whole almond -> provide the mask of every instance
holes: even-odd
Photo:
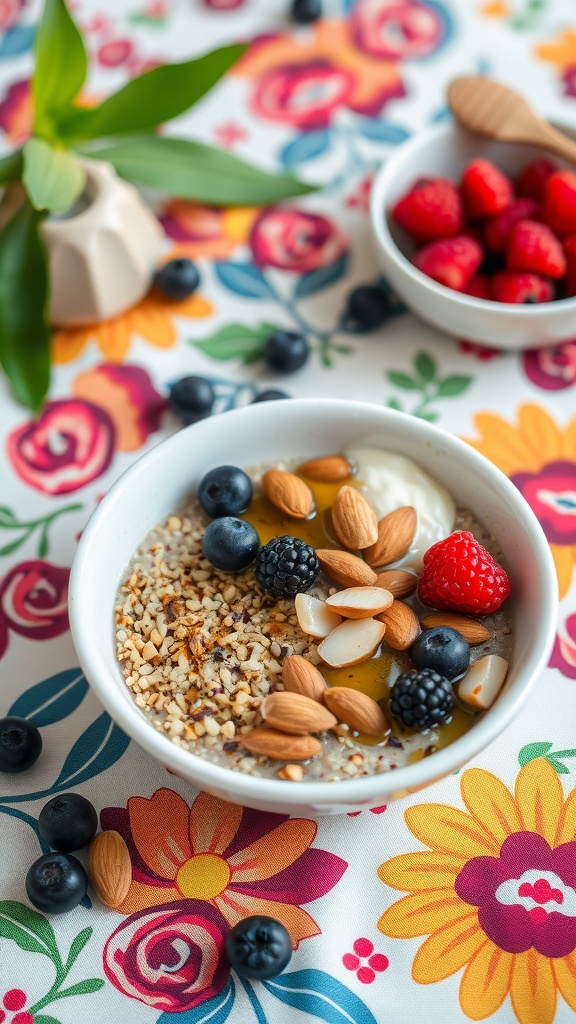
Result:
[[[373,569],[359,557],[349,552],[329,549],[317,549],[316,553],[322,570],[333,579],[345,586],[370,586],[375,585],[377,576]]]
[[[379,574],[374,585],[387,590],[396,598],[406,597],[415,591],[418,583],[418,575],[401,569],[389,569]]]
[[[345,479],[350,476],[353,468],[350,462],[342,456],[325,456],[310,460],[299,467],[300,472],[312,480],[319,482],[337,482]]]
[[[112,909],[118,908],[124,901],[128,893],[132,879],[132,865],[128,847],[121,835],[115,830],[105,830],[95,836],[90,845],[88,855],[88,871],[91,884],[101,902]]]
[[[332,507],[332,518],[335,531],[341,543],[346,547],[354,550],[367,548],[376,542],[378,538],[378,523],[376,514],[362,493],[356,488],[346,485],[338,491]]]
[[[394,600],[391,606],[377,618],[386,625],[385,644],[395,650],[405,650],[412,646],[420,632],[420,626],[418,618],[410,606],[399,600]]]
[[[378,524],[378,536],[376,542],[364,550],[364,556],[369,564],[373,566],[384,566],[396,561],[404,556],[409,549],[415,535],[417,523],[417,512],[412,506],[403,506],[386,515]]]
[[[362,692],[351,688],[335,686],[327,689],[324,695],[324,701],[330,710],[340,722],[347,724],[353,729],[361,733],[372,736],[378,736],[387,731],[389,727],[386,717],[378,703],[366,694]]]
[[[288,691],[278,691],[269,695],[263,700],[260,710],[267,725],[280,731],[296,735],[304,735],[310,732],[315,733],[331,728],[336,724],[336,719],[321,703],[302,694]]]
[[[322,749],[320,741],[314,737],[309,735],[300,736],[292,735],[267,727],[260,727],[238,736],[242,744],[249,752],[259,756],[266,756],[276,760],[285,761],[301,761],[306,760],[320,753]]]
[[[326,683],[319,670],[301,655],[292,655],[285,658],[282,668],[282,680],[286,691],[302,695],[314,701],[321,701],[323,693],[326,688]]]
[[[425,615],[421,621],[423,628],[428,629],[440,626],[446,626],[458,631],[468,642],[472,647],[490,640],[490,633],[486,626],[477,620],[467,616],[449,612],[432,612]]]
[[[305,519],[310,515],[314,508],[314,499],[310,488],[299,478],[293,474],[286,471],[272,468],[266,471],[262,478],[262,485],[264,492],[270,501],[286,515],[292,518]]]

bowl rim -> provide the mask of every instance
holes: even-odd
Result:
[[[302,398],[280,403],[282,407],[289,407],[297,418],[305,416],[308,409],[322,407],[340,415],[366,412],[369,407],[375,415],[374,429],[410,422],[412,431],[420,431],[427,442],[438,445],[456,457],[465,457],[481,478],[488,476],[503,494],[528,533],[534,546],[539,570],[543,613],[526,659],[525,674],[528,680],[521,686],[500,696],[493,709],[499,706],[499,713],[486,714],[465,734],[430,757],[400,768],[390,772],[333,782],[307,781],[287,783],[280,779],[255,777],[205,760],[177,746],[153,727],[134,703],[127,700],[117,679],[101,668],[100,646],[83,617],[84,578],[90,562],[92,540],[114,513],[115,503],[136,478],[164,462],[166,449],[184,433],[196,430],[205,420],[178,431],[141,455],[113,484],[92,515],[81,536],[71,570],[69,590],[69,614],[72,637],[78,658],[92,689],[114,721],[133,739],[159,762],[198,787],[210,786],[230,792],[232,801],[238,803],[267,800],[287,809],[302,807],[303,803],[319,806],[319,813],[330,804],[367,805],[394,792],[415,791],[454,772],[492,742],[516,716],[548,660],[556,635],[558,592],[555,567],[546,537],[533,511],[517,489],[502,472],[463,440],[439,427],[401,412],[369,403],[333,398]],[[265,405],[254,404],[222,414],[240,430],[243,421],[269,415]],[[109,642],[113,645],[114,631],[111,617]]]
[[[440,143],[451,136],[459,134],[472,139],[472,134],[461,128],[455,120],[446,120],[427,127],[399,145],[392,154],[379,168],[374,178],[370,198],[370,218],[373,231],[379,244],[406,275],[431,294],[439,295],[472,314],[476,311],[499,312],[505,319],[516,317],[527,319],[539,312],[550,315],[554,312],[576,312],[576,296],[532,304],[500,303],[492,299],[483,299],[450,289],[422,272],[406,257],[393,238],[389,225],[388,204],[386,198],[390,181],[394,176],[397,166],[427,143],[436,140]],[[572,127],[567,123],[554,120],[551,124],[563,131]],[[478,136],[479,143],[491,141]]]

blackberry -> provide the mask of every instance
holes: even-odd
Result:
[[[449,720],[455,703],[453,691],[450,681],[435,671],[428,668],[421,671],[404,673],[398,677],[392,688],[390,696],[390,709],[394,718],[405,727],[432,728]]]
[[[285,535],[271,540],[259,552],[256,564],[256,577],[261,586],[274,597],[293,597],[298,593],[304,592],[312,586],[319,572],[319,563],[314,549],[303,541],[292,536]]]

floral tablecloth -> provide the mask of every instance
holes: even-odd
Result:
[[[489,1018],[500,1024],[567,1024],[576,1020],[576,621],[573,570],[576,553],[576,340],[546,350],[507,355],[441,336],[396,307],[384,329],[360,334],[345,312],[349,289],[379,280],[369,238],[367,204],[373,170],[406,137],[446,115],[443,87],[454,74],[482,69],[520,87],[548,114],[576,122],[576,13],[572,0],[325,0],[325,18],[310,28],[291,28],[283,0],[74,0],[73,10],[86,35],[93,67],[88,91],[100,96],[143,68],[240,37],[253,42],[239,66],[178,128],[275,167],[285,166],[326,188],[305,201],[267,210],[211,209],[173,200],[160,209],[169,249],[198,259],[201,291],[180,305],[151,296],[127,315],[92,330],[60,331],[54,339],[55,370],[50,400],[37,423],[15,404],[0,381],[0,713],[25,715],[43,729],[44,754],[30,773],[2,777],[0,800],[0,1021],[15,1024],[120,1024],[281,1024],[324,1021],[330,1024],[444,1024]],[[248,401],[265,385],[285,386],[295,396],[351,396],[398,408],[459,433],[498,465],[522,490],[546,530],[558,572],[562,606],[552,660],[522,716],[475,763],[426,792],[390,806],[317,822],[242,810],[192,790],[145,755],[111,722],[88,689],[71,645],[66,610],[67,582],[77,536],[106,489],[140,452],[178,427],[165,409],[168,386],[185,372],[200,372],[215,382],[219,412]],[[26,868],[45,848],[38,832],[37,815],[51,794],[79,791],[95,802],[104,827],[116,828],[130,844],[134,877],[126,902],[114,913],[87,899],[74,912],[50,919],[31,910],[23,890]],[[30,124],[30,51],[37,9],[23,0],[0,3],[0,126],[7,146],[24,140]],[[285,922],[296,948],[286,973],[272,982],[248,984],[230,972],[221,950],[226,932],[243,914],[267,912]],[[309,365],[285,382],[267,376],[258,355],[271,324],[304,329],[314,349]],[[195,858],[205,858],[182,875],[180,868]]]

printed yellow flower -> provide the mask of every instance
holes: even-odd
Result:
[[[507,17],[510,12],[508,4],[500,0],[488,0],[490,2],[482,3],[479,9],[479,12],[482,16],[492,18],[502,18]]]
[[[480,439],[465,439],[477,450],[483,454],[506,474],[521,492],[537,516],[548,539],[558,575],[560,596],[564,598],[570,586],[576,553],[576,417],[572,418],[564,429],[558,427],[548,412],[532,403],[519,407],[516,423],[511,424],[499,416],[488,413],[479,413],[473,418]]]
[[[558,66],[563,70],[576,65],[576,29],[572,28],[560,32],[556,39],[550,42],[542,43],[537,46],[535,51],[536,55],[542,59]]]
[[[379,866],[378,876],[387,886],[410,893],[391,905],[380,918],[377,926],[387,936],[400,939],[428,936],[415,955],[411,976],[420,985],[440,982],[464,968],[459,993],[461,1009],[470,1020],[482,1020],[496,1012],[508,996],[519,1024],[553,1024],[558,992],[572,1010],[576,1009],[576,789],[565,802],[559,777],[548,762],[538,757],[524,766],[517,776],[514,794],[492,773],[478,768],[466,770],[461,777],[461,794],[468,813],[454,807],[431,803],[412,806],[404,814],[409,829],[429,850],[397,856]]]

